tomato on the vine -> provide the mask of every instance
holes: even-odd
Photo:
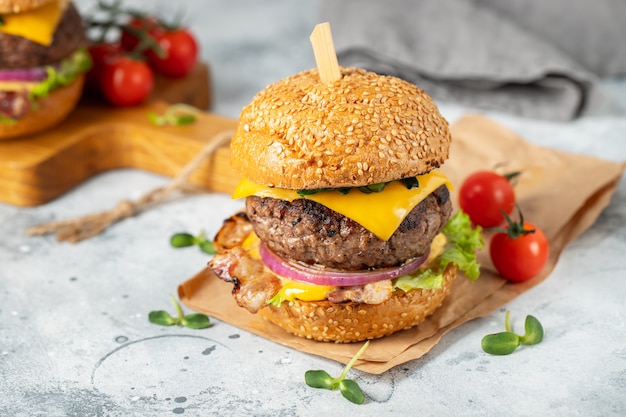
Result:
[[[134,59],[128,56],[123,56],[108,65],[106,65],[100,78],[100,83],[102,91],[108,101],[117,106],[131,106],[139,104],[146,100],[152,92],[154,81],[153,73],[149,66],[143,61]]]
[[[150,63],[157,72],[166,76],[174,78],[178,78],[186,76],[196,64],[198,52],[198,48],[197,43],[193,35],[187,30],[183,28],[166,30],[154,34],[155,39],[163,51],[161,56],[157,55],[154,51],[150,50],[146,53]]]
[[[534,278],[542,271],[548,260],[550,250],[548,241],[542,230],[532,223],[526,222],[522,218],[518,224],[510,221],[507,231],[498,232],[492,238],[490,245],[490,256],[495,267],[504,278],[514,282],[522,282]]]
[[[87,47],[92,60],[92,66],[87,75],[87,82],[89,86],[96,89],[100,89],[100,79],[105,67],[110,63],[123,55],[123,49],[119,43],[97,43]]]
[[[513,187],[508,177],[489,171],[477,171],[466,178],[463,183],[459,191],[459,204],[462,210],[467,213],[474,224],[487,228],[497,226],[503,223],[505,218],[502,211],[508,215],[512,212],[515,204],[515,196]]]

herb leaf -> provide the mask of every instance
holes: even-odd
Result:
[[[149,120],[154,124],[158,126],[163,126],[167,125],[176,126],[182,126],[195,123],[197,116],[202,113],[202,111],[192,106],[182,103],[177,103],[168,107],[162,115],[157,114],[153,112],[149,112],[148,115]]]
[[[340,391],[344,397],[353,403],[358,404],[363,404],[365,400],[365,397],[361,389],[358,384],[354,381],[349,379],[345,379],[339,383],[339,387]]]
[[[540,322],[532,315],[528,315],[525,320],[525,334],[521,338],[521,342],[527,345],[532,345],[540,343],[542,341],[544,333],[543,328]]]
[[[327,389],[332,390],[333,379],[326,371],[322,370],[309,370],[305,372],[305,381],[307,385],[314,388]]]
[[[193,329],[203,329],[210,326],[210,318],[204,314],[198,313],[192,313],[185,316],[179,302],[170,293],[170,297],[177,313],[177,317],[173,317],[167,312],[163,310],[151,311],[148,316],[149,322],[159,325],[166,326],[170,326],[175,325],[187,327]]]
[[[355,355],[344,368],[340,375],[336,378],[331,377],[326,371],[320,370],[310,370],[305,372],[305,381],[308,386],[315,388],[334,390],[338,388],[344,397],[355,404],[361,404],[365,401],[365,397],[359,385],[353,380],[346,379],[347,374],[354,364],[369,345],[370,341],[368,340]]]
[[[357,188],[363,193],[368,194],[375,193],[383,191],[386,186],[389,182],[382,182],[384,183],[369,184],[371,185],[364,186]]]
[[[310,189],[298,190],[297,193],[300,197],[304,197],[322,192],[329,192],[336,191],[343,195],[348,194],[354,187],[341,187],[339,188],[328,188]],[[381,192],[385,189],[385,187],[393,181],[371,184],[365,186],[355,187],[361,192],[367,194]],[[409,177],[401,180],[407,189],[418,188],[419,184],[417,177]]]
[[[510,313],[508,310],[505,315],[505,327],[506,331],[494,334],[490,334],[483,337],[481,344],[482,349],[487,353],[497,355],[507,355],[514,352],[521,344],[530,345],[538,344],[542,341],[544,333],[542,325],[534,316],[530,315],[526,316],[525,323],[525,334],[522,336],[514,333],[510,321]]]
[[[171,246],[177,248],[192,246],[196,244],[196,240],[194,236],[189,233],[184,232],[182,233],[177,233],[171,236],[170,241]]]
[[[341,193],[343,195],[347,194],[351,189],[350,187],[346,187],[342,188],[328,188],[310,189],[298,190],[297,193],[300,197],[303,197],[323,192],[337,191]]]
[[[179,248],[192,246],[197,245],[201,251],[207,254],[212,255],[216,253],[216,251],[211,240],[207,239],[203,231],[202,231],[196,236],[189,233],[185,232],[176,233],[170,237],[170,244],[172,247]]]
[[[151,323],[164,326],[170,326],[178,323],[178,319],[173,317],[167,312],[163,310],[157,311],[150,311],[148,318]]]
[[[514,352],[518,347],[520,343],[520,337],[514,333],[508,332],[499,332],[501,333],[491,334],[484,337],[481,342],[482,349],[487,353],[495,355],[507,355]]]
[[[419,188],[419,182],[417,178],[415,177],[408,177],[410,178],[406,178],[402,179],[402,181],[406,187],[409,190],[413,188]]]
[[[216,251],[212,242],[208,240],[207,240],[200,242],[198,245],[202,252],[206,253],[207,254],[212,255],[216,253]]]
[[[196,329],[203,329],[209,327],[210,321],[207,315],[199,313],[193,313],[184,316],[181,321],[181,325],[189,328]]]

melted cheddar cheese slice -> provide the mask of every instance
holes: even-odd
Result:
[[[0,27],[0,32],[23,37],[40,44],[45,45],[51,45],[54,33],[59,22],[69,1],[67,0],[56,0],[36,9],[21,13],[7,14],[2,16],[3,23]]]
[[[448,188],[453,189],[449,180],[440,170],[436,169],[426,174],[416,177],[420,187],[409,189],[400,181],[393,181],[386,186],[383,191],[366,194],[357,189],[353,189],[345,195],[335,191],[320,192],[302,197],[294,190],[274,188],[254,183],[246,179],[242,180],[233,193],[232,198],[236,199],[250,196],[269,197],[290,201],[302,198],[311,199],[357,222],[383,240],[388,240],[413,208],[444,183]]]
[[[281,278],[282,286],[277,295],[283,300],[290,301],[298,300],[309,301],[314,301],[325,300],[330,292],[334,290],[337,287],[312,284],[280,277]]]
[[[26,91],[30,91],[36,87],[40,82],[8,81],[0,81],[0,91],[5,91],[18,92],[26,90]]]

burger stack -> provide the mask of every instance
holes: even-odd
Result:
[[[448,157],[451,139],[448,123],[441,115],[432,99],[416,86],[400,79],[355,68],[341,68],[341,78],[323,83],[317,70],[304,71],[270,85],[258,93],[242,111],[231,145],[232,166],[244,177],[232,197],[245,199],[245,210],[226,220],[214,240],[217,253],[209,264],[216,276],[233,284],[232,295],[238,305],[260,315],[292,334],[309,339],[344,343],[382,337],[417,325],[439,308],[450,291],[459,269],[474,280],[479,274],[474,251],[483,241],[462,212],[453,213],[449,190],[453,186],[440,168]]]
[[[85,73],[90,67],[90,58],[85,48],[86,38],[81,16],[74,5],[68,0],[0,0],[0,140],[32,134],[53,126],[65,118],[76,105],[81,95]]]

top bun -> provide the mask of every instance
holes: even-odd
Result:
[[[231,143],[231,160],[233,167],[249,180],[264,185],[290,189],[308,189],[364,186],[423,174],[439,166],[447,159],[451,140],[448,123],[441,115],[432,99],[416,86],[401,79],[354,68],[341,68],[342,78],[328,84],[321,83],[317,69],[301,72],[270,85],[258,93],[242,111],[236,131]]]
[[[56,0],[0,0],[0,14],[15,13],[22,13],[31,10],[36,9]]]

